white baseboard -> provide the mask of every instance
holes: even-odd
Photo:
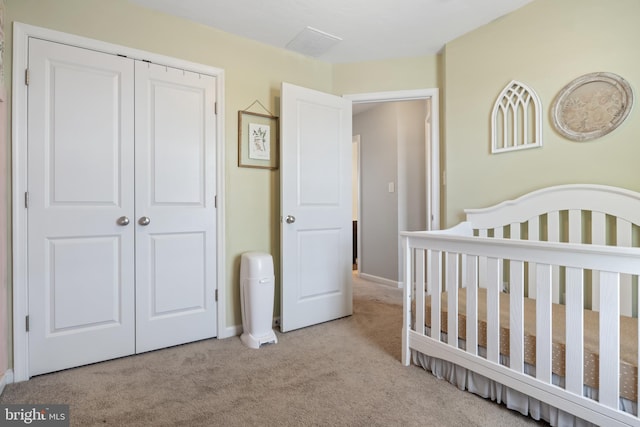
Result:
[[[360,272],[359,277],[366,280],[382,284],[388,286],[396,288],[403,288],[403,286],[402,282],[399,282],[384,278]]]
[[[5,386],[14,382],[14,377],[12,369],[7,369],[0,379],[0,395],[4,392]]]
[[[231,325],[233,326],[228,326],[222,330],[223,331],[219,334],[218,339],[223,339],[237,336],[241,335],[242,331],[242,325]]]

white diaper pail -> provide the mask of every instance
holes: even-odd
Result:
[[[241,255],[240,280],[240,290],[243,332],[240,338],[243,343],[251,348],[258,349],[262,344],[277,343],[277,338],[272,328],[274,301],[274,273],[272,255],[258,252],[248,252]]]

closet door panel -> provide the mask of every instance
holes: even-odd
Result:
[[[130,354],[135,349],[134,300],[134,226],[119,224],[119,219],[134,216],[134,170],[133,81],[134,73],[133,62],[124,58],[32,38],[29,42],[29,82],[28,200],[29,353],[29,374],[34,375]]]
[[[136,324],[137,334],[136,351],[141,352],[216,336],[216,314],[215,291],[216,278],[215,177],[215,78],[144,62],[136,62],[136,290]]]
[[[159,82],[153,82],[153,118],[150,152],[153,164],[153,169],[151,178],[153,205],[161,205],[204,206],[205,174],[204,174],[206,146],[204,120],[205,106],[205,92],[200,88],[190,88]]]

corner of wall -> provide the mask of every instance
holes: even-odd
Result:
[[[2,395],[6,386],[7,385],[13,383],[14,381],[13,371],[11,369],[7,369],[4,373],[0,379],[0,396]]]

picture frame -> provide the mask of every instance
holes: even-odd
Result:
[[[267,114],[256,113],[243,110],[238,111],[238,167],[260,168],[273,170],[279,168],[279,121],[278,117]]]
[[[633,90],[627,81],[617,74],[606,72],[596,72],[583,75],[575,79],[562,88],[553,103],[551,113],[554,127],[562,136],[573,141],[580,142],[590,141],[601,137],[613,131],[624,122],[631,110],[634,102]]]

